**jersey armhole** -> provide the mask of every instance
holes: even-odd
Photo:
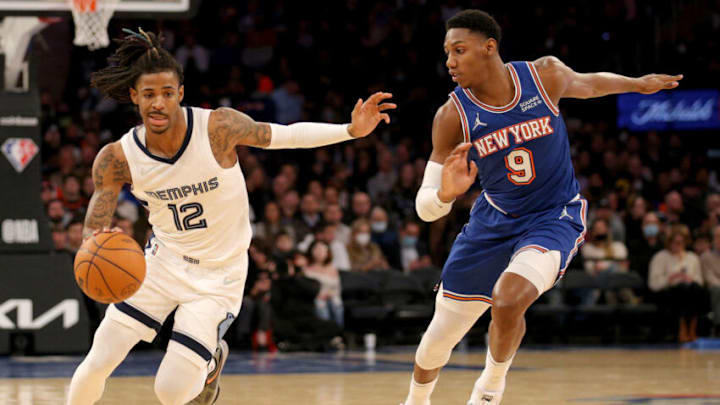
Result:
[[[455,93],[451,91],[450,97],[460,117],[463,134],[464,142],[470,142],[471,137],[470,136],[469,123],[467,117],[460,101]]]
[[[559,109],[551,100],[545,90],[539,75],[533,63],[531,62],[525,62],[527,65],[534,83],[539,93],[548,107],[548,108],[555,116],[559,116]]]

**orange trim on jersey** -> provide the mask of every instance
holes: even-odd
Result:
[[[534,245],[527,245],[517,250],[515,254],[516,255],[522,251],[531,249],[539,251],[541,253],[545,253],[549,251],[548,249],[542,246],[532,244]]]
[[[539,92],[546,104],[550,110],[555,116],[559,116],[559,110],[550,99],[544,88],[544,87],[536,70],[533,63],[529,62],[525,62],[527,64],[534,82]]]
[[[445,291],[443,293],[443,297],[452,299],[460,301],[478,301],[485,302],[492,305],[493,303],[492,299],[482,296],[462,296],[458,295]]]
[[[523,186],[528,185],[533,182],[536,176],[533,155],[531,151],[523,147],[519,147],[512,150],[519,150],[521,149],[527,152],[529,155],[531,165],[532,177],[528,180],[524,182],[517,182],[511,178],[513,175],[517,176],[522,177],[526,175],[526,171],[524,170],[517,171],[511,168],[508,160],[509,154],[505,156],[505,160],[504,158],[506,168],[510,171],[507,175],[509,181],[514,184],[519,186]]]
[[[522,90],[518,75],[514,67],[510,64],[506,64],[510,72],[515,88],[515,95],[511,102],[505,106],[497,107],[483,103],[474,95],[470,89],[462,89],[465,94],[470,100],[472,102],[479,107],[487,111],[494,113],[503,113],[509,111],[515,107],[518,103],[520,101]]]
[[[470,132],[468,120],[461,103],[457,96],[453,91],[450,94],[451,99],[453,102],[460,115],[462,124],[462,128],[465,142],[470,142]]]

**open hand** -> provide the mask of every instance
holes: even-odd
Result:
[[[679,85],[679,81],[683,78],[683,75],[650,74],[637,78],[639,88],[638,93],[647,94],[655,93],[661,90],[675,88]]]
[[[465,193],[470,187],[476,179],[478,168],[473,160],[468,165],[468,153],[472,143],[461,143],[452,151],[443,164],[441,185],[438,196],[442,202],[451,202],[458,196]]]
[[[353,138],[358,138],[365,137],[373,131],[379,122],[383,120],[388,124],[390,123],[390,116],[382,111],[397,108],[396,104],[392,103],[382,103],[382,101],[392,97],[392,93],[377,92],[371,96],[364,103],[362,99],[358,100],[351,113],[351,123],[347,130]]]

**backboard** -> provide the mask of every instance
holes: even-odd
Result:
[[[150,17],[155,18],[189,18],[195,14],[199,0],[119,0],[115,7],[115,17],[124,18]],[[71,1],[67,0],[0,0],[0,16],[15,15],[48,16],[60,16],[69,15],[71,7]]]

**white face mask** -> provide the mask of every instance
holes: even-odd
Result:
[[[370,241],[370,234],[368,233],[358,233],[360,234],[356,234],[355,239],[358,244],[362,246],[363,246],[367,245]]]
[[[371,224],[371,228],[373,232],[382,233],[386,231],[387,229],[387,225],[388,225],[386,221],[379,221],[377,222],[372,222]]]

